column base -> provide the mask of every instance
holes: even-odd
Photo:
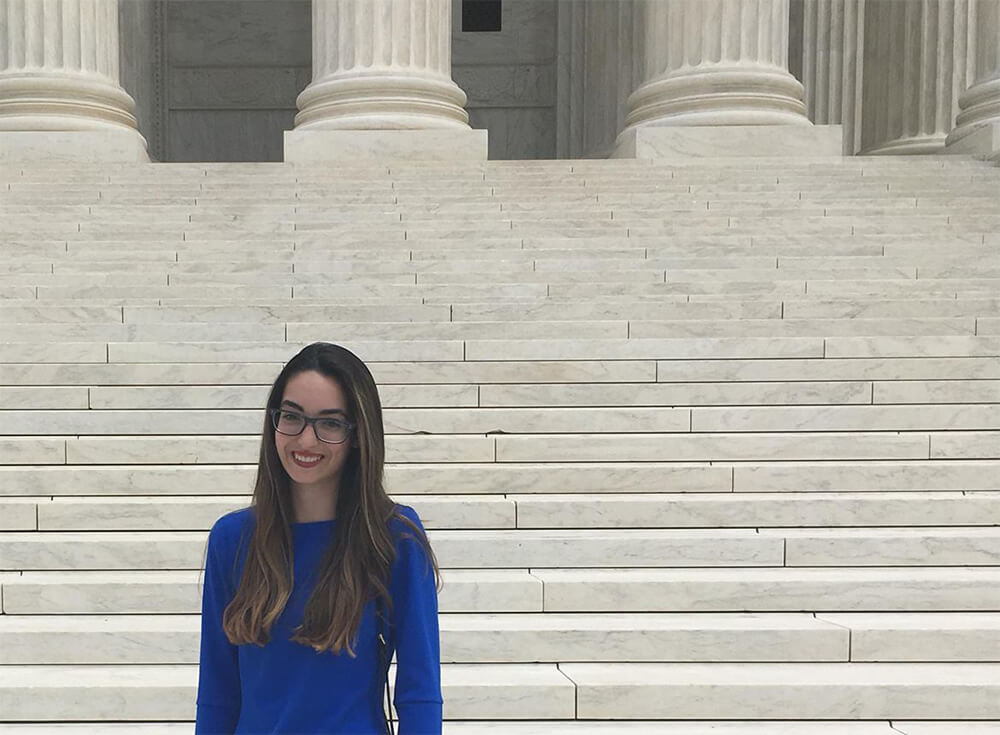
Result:
[[[970,155],[978,159],[990,161],[1000,166],[1000,122],[989,122],[975,127],[965,135],[952,143],[945,146],[942,152],[947,154]]]
[[[94,130],[68,131],[60,130],[38,131],[0,131],[0,163],[40,162],[45,163],[150,163],[145,141],[137,131],[123,130]]]
[[[434,129],[430,130],[293,130],[284,132],[284,158],[285,162],[302,163],[359,161],[418,160],[449,161],[487,160],[488,136],[486,129]]]
[[[624,129],[618,136],[612,158],[683,159],[722,157],[843,157],[843,125],[734,125],[712,126],[641,126]]]

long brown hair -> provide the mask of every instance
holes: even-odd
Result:
[[[394,608],[388,582],[396,551],[388,522],[395,516],[415,531],[401,535],[418,541],[424,548],[435,575],[435,586],[441,587],[439,567],[426,535],[408,518],[399,512],[383,488],[383,469],[385,453],[382,408],[376,384],[366,365],[352,352],[336,344],[316,342],[305,347],[284,366],[271,388],[264,416],[259,460],[252,505],[256,523],[238,588],[223,613],[222,629],[231,643],[265,645],[270,639],[270,628],[282,613],[291,593],[293,578],[291,525],[294,515],[289,477],[280,460],[275,444],[275,431],[269,411],[280,406],[288,379],[304,371],[315,371],[338,382],[346,398],[348,419],[356,423],[353,446],[341,471],[337,501],[335,541],[329,547],[317,571],[315,588],[306,604],[301,625],[295,628],[291,640],[313,647],[317,652],[346,650],[353,657],[364,608],[373,591],[384,599],[388,614]]]

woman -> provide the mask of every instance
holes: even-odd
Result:
[[[215,522],[207,540],[195,735],[214,733],[251,733],[373,735],[391,730],[382,702],[389,660],[398,653],[394,695],[400,735],[441,734],[442,722],[437,588],[440,583],[438,565],[417,513],[411,507],[393,503],[383,488],[384,439],[381,404],[375,382],[365,364],[349,350],[330,343],[312,343],[291,359],[277,377],[268,398],[252,505],[225,515]],[[386,643],[383,668],[379,669],[379,630]],[[379,596],[384,617],[377,628],[375,594]]]

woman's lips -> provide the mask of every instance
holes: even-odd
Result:
[[[320,458],[316,460],[308,463],[301,462],[297,459],[294,452],[291,456],[296,465],[305,468],[310,468],[315,466],[319,464],[321,460],[321,455],[311,455]],[[308,454],[303,456],[309,456]]]

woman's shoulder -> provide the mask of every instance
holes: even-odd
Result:
[[[211,537],[223,545],[229,546],[239,539],[243,531],[251,526],[255,521],[254,510],[252,506],[248,506],[224,514],[213,523],[210,532]]]
[[[414,529],[422,535],[427,536],[421,519],[416,510],[410,506],[398,503],[396,502],[393,513],[388,524],[393,537],[397,543],[408,537],[414,539]]]

